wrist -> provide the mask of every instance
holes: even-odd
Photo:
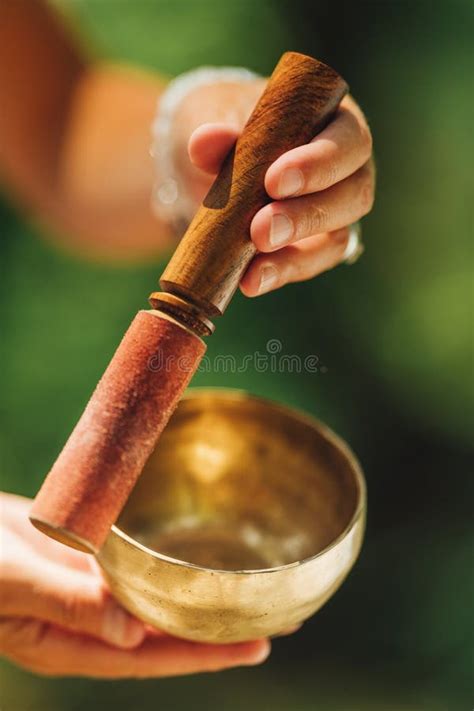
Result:
[[[180,76],[172,82],[159,100],[155,120],[152,127],[153,139],[152,153],[155,164],[155,185],[152,198],[153,209],[159,218],[181,229],[188,223],[195,211],[204,174],[191,164],[187,151],[188,142],[192,133],[198,126],[208,122],[226,122],[239,129],[243,126],[264,87],[265,81],[248,70],[237,68],[220,68],[204,67]]]

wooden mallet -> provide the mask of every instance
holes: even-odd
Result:
[[[308,142],[327,125],[347,90],[347,85],[333,69],[310,57],[290,52],[282,56],[233,150],[227,156],[219,174],[173,255],[160,280],[161,292],[152,293],[149,300],[153,310],[140,310],[125,335],[80,419],[38,493],[30,514],[31,523],[49,536],[82,551],[97,554],[124,505],[159,437],[198,366],[206,348],[203,338],[214,331],[213,318],[223,314],[256,250],[249,236],[250,223],[256,212],[270,200],[264,188],[264,177],[269,166],[284,152]]]

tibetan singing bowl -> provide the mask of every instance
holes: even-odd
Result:
[[[282,406],[238,391],[220,390],[194,390],[182,400],[150,458],[118,522],[111,531],[97,558],[113,594],[127,609],[145,621],[173,635],[199,641],[219,643],[242,641],[274,635],[307,619],[336,591],[354,564],[362,543],[366,505],[364,479],[358,464],[348,447],[329,429],[309,417]]]

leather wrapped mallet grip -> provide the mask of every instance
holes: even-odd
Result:
[[[195,216],[161,277],[160,285],[163,290],[194,304],[209,318],[221,315],[227,306],[256,250],[249,236],[250,223],[257,211],[270,201],[264,186],[264,177],[269,166],[286,151],[308,142],[327,125],[348,88],[344,80],[331,68],[315,59],[298,53],[288,52],[282,56],[234,148],[227,157],[218,176]]]
[[[111,526],[117,518],[156,443],[204,354],[206,346],[200,338],[177,322],[157,312],[144,310],[139,312],[128,329],[81,417],[40,489],[30,513],[30,519],[35,526],[51,537],[81,551],[97,553],[105,541]]]

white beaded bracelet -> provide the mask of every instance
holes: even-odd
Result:
[[[211,67],[203,66],[185,73],[172,80],[158,101],[157,110],[152,126],[152,146],[150,151],[155,163],[155,183],[152,195],[152,208],[157,217],[173,225],[178,229],[183,229],[190,221],[195,210],[195,203],[190,196],[176,166],[173,144],[171,140],[171,132],[178,108],[183,100],[190,92],[199,87],[219,83],[253,81],[261,76],[247,69],[238,67]]]

